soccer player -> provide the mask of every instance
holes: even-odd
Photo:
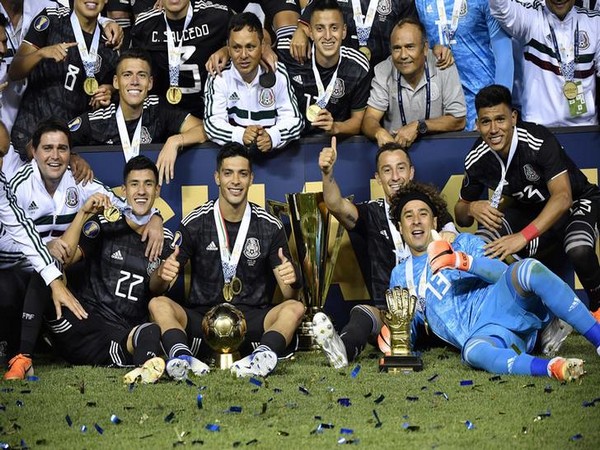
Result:
[[[508,0],[490,0],[490,11],[504,29],[523,46],[523,71],[522,116],[523,120],[551,127],[585,125],[598,125],[598,120],[595,101],[596,95],[596,74],[600,68],[600,13],[574,6],[575,0],[547,0],[543,2],[524,3]]]
[[[467,116],[466,130],[475,130],[476,111],[474,104],[475,95],[482,88],[493,83],[505,85],[511,90],[513,83],[513,59],[511,38],[501,28],[497,21],[491,15],[488,0],[415,0],[418,15],[426,30],[429,44],[439,43],[444,46],[451,48],[461,81],[466,102]]]
[[[167,372],[176,379],[183,379],[190,368],[194,371],[197,363],[188,346],[188,339],[194,349],[203,335],[201,328],[202,319],[210,308],[226,301],[240,309],[245,317],[247,325],[245,340],[240,351],[246,354],[253,345],[255,351],[233,364],[231,371],[238,376],[266,376],[275,368],[278,356],[288,355],[295,332],[303,317],[305,306],[295,299],[299,286],[296,270],[291,262],[287,242],[282,223],[259,206],[248,201],[248,191],[253,181],[252,165],[247,149],[239,143],[228,143],[218,153],[215,181],[219,189],[218,199],[201,205],[184,218],[174,240],[174,252],[161,266],[158,272],[166,284],[172,282],[189,259],[192,267],[190,295],[184,307],[164,296],[152,299],[149,306],[152,319],[161,326],[163,348],[168,355]],[[276,305],[271,304],[275,282],[280,287],[285,301]]]
[[[247,12],[232,17],[228,27],[228,47],[232,63],[222,71],[220,75],[209,75],[205,90],[205,122],[206,132],[210,140],[223,146],[226,142],[236,142],[256,149],[264,153],[283,147],[290,142],[299,138],[303,123],[287,72],[283,64],[278,64],[276,73],[267,72],[260,66],[263,44],[263,31],[261,23],[255,14]],[[267,74],[276,79],[267,81]]]
[[[367,109],[363,117],[362,130],[367,137],[376,141],[379,147],[389,142],[395,142],[408,149],[419,137],[432,133],[463,130],[465,123],[466,109],[464,96],[456,67],[452,66],[443,70],[436,67],[435,59],[429,49],[423,25],[415,19],[409,18],[400,21],[394,28],[390,38],[391,56],[376,66]]]
[[[305,123],[304,133],[326,132],[331,135],[355,135],[360,133],[360,128],[369,95],[370,75],[369,60],[359,51],[341,45],[347,32],[342,10],[336,0],[318,0],[315,5],[310,20],[310,33],[313,43],[312,48],[313,58],[303,64],[299,64],[290,54],[290,38],[281,38],[277,44],[277,52],[280,59],[286,65]]]
[[[86,263],[86,283],[78,298],[88,313],[86,320],[80,320],[66,310],[62,317],[52,317],[51,312],[47,317],[53,340],[58,351],[69,363],[77,364],[127,366],[132,364],[144,368],[135,370],[125,378],[126,382],[133,382],[140,375],[143,382],[154,382],[161,376],[165,366],[164,359],[155,357],[160,353],[160,330],[157,325],[148,322],[148,303],[151,297],[162,292],[163,283],[158,279],[156,270],[161,260],[151,261],[145,254],[144,246],[140,239],[152,216],[152,206],[159,194],[158,171],[154,163],[146,157],[140,155],[129,160],[124,169],[123,178],[126,206],[120,213],[111,211],[111,203],[106,195],[99,193],[92,195],[78,212],[62,238],[68,248],[66,264],[72,264],[83,258]],[[165,229],[164,238],[169,245],[172,238],[171,232]]]
[[[60,237],[68,227],[77,212],[91,195],[101,193],[109,197],[112,203],[122,209],[126,206],[122,199],[114,195],[110,189],[96,180],[85,185],[77,184],[68,166],[70,157],[69,130],[64,122],[50,120],[40,124],[32,136],[34,160],[20,169],[11,181],[10,186],[17,203],[34,223],[50,253],[60,264],[64,264],[70,256],[68,248]],[[18,352],[28,359],[34,349],[42,323],[42,315],[45,304],[37,299],[47,291],[38,276],[32,273],[31,267],[24,261],[20,245],[5,234],[0,236],[0,249],[3,255],[3,260],[0,266],[1,284],[3,289],[10,290],[10,294],[3,295],[2,315],[11,318],[12,327],[21,324],[21,340]],[[162,218],[153,217],[149,226],[145,227],[140,242],[148,240],[145,250],[152,261],[160,254],[163,242]],[[25,359],[23,364],[12,365],[22,379],[25,375],[28,363]]]
[[[462,226],[469,226],[477,219],[482,239],[487,241],[486,256],[503,259],[510,255],[517,254],[522,257],[544,257],[544,253],[561,242],[588,296],[590,310],[600,317],[600,265],[595,251],[600,203],[600,189],[589,181],[565,152],[556,138],[543,126],[525,122],[517,123],[517,114],[512,108],[510,92],[504,86],[492,85],[481,90],[476,97],[479,137],[465,159],[465,176],[455,211],[456,222]],[[491,200],[480,200],[481,196],[488,188],[495,192]],[[499,208],[502,195],[510,198],[505,207]]]
[[[150,53],[154,72],[154,81],[152,93],[156,94],[197,117],[204,117],[204,85],[207,75],[205,65],[210,56],[225,44],[227,37],[227,30],[226,26],[232,14],[228,7],[217,2],[206,2],[198,0],[165,1],[164,10],[152,9],[139,14],[132,29],[132,46],[145,49]]]
[[[11,134],[13,146],[21,155],[21,159],[26,160],[27,147],[36,124],[51,117],[66,121],[88,109],[109,105],[112,89],[111,83],[118,55],[114,50],[106,46],[98,20],[100,12],[104,6],[105,0],[89,3],[84,0],[75,0],[73,12],[63,7],[48,7],[38,14],[18,50],[9,69],[9,77],[15,81],[28,77],[28,83]]]
[[[157,165],[159,172],[159,185],[164,180],[168,183],[174,176],[174,167],[178,153],[186,146],[203,143],[207,140],[202,121],[196,117],[180,110],[155,95],[148,95],[148,91],[152,89],[153,81],[151,59],[146,51],[138,49],[131,49],[123,51],[118,60],[113,85],[120,95],[118,104],[111,103],[108,107],[76,117],[69,124],[73,146],[103,144],[122,146],[126,161],[139,154],[140,145],[155,142],[165,142],[158,156]]]

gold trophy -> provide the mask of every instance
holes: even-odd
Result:
[[[315,313],[321,311],[327,296],[341,243],[341,238],[344,231],[343,227],[338,226],[331,247],[329,244],[332,231],[332,217],[326,207],[322,192],[313,193],[296,193],[286,194],[287,204],[275,201],[269,200],[268,204],[272,214],[279,217],[285,214],[289,216],[297,253],[299,265],[302,275],[302,291],[301,298],[307,308],[304,318],[298,330],[300,350],[309,350],[319,348],[314,341],[312,333],[312,319]]]
[[[232,365],[240,356],[237,350],[243,341],[246,333],[247,325],[243,313],[232,305],[227,303],[223,303],[215,306],[208,311],[204,317],[202,323],[202,328],[204,337],[209,345],[215,352],[215,366],[224,369],[229,369]]]
[[[411,351],[411,325],[417,303],[417,299],[407,288],[395,287],[392,289],[388,289],[385,294],[388,311],[382,314],[385,323],[389,330],[389,353],[381,358],[379,364],[379,370],[393,373],[419,371],[423,370],[423,362],[420,356]]]

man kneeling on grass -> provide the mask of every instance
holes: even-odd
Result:
[[[141,366],[126,375],[124,381],[130,383],[141,377],[142,382],[155,382],[162,374],[165,367],[164,359],[156,356],[161,353],[159,327],[155,324],[148,323],[148,302],[152,296],[163,292],[164,283],[156,275],[160,260],[150,261],[145,255],[145,245],[139,239],[152,215],[152,207],[161,190],[158,184],[158,171],[155,164],[145,156],[137,156],[128,161],[124,170],[124,190],[127,203],[123,212],[111,206],[108,196],[99,193],[91,196],[80,210],[62,238],[68,246],[68,263],[74,263],[82,258],[86,260],[87,283],[79,298],[89,316],[81,321],[66,309],[61,317],[54,317],[49,323],[54,342],[60,354],[68,361],[75,364],[109,365],[122,366],[130,365]],[[164,229],[165,243],[169,244],[173,234]],[[168,245],[164,245],[163,256],[168,250]]]
[[[450,344],[461,350],[463,360],[472,367],[500,374],[547,376],[563,381],[573,381],[585,374],[582,359],[557,357],[552,359],[537,358],[527,353],[533,349],[538,332],[555,316],[563,319],[594,345],[600,355],[600,326],[569,286],[538,261],[528,258],[510,265],[484,256],[484,242],[478,237],[467,233],[460,234],[452,244],[432,237],[441,206],[446,204],[437,193],[416,184],[401,187],[393,200],[390,212],[392,221],[396,223],[411,254],[393,270],[389,287],[408,286],[420,302],[413,324],[413,331],[419,324],[426,323],[431,331]],[[348,361],[343,336],[338,336],[326,316],[315,317],[314,331],[331,362]]]

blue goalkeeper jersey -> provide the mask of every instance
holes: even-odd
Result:
[[[437,0],[415,0],[418,16],[425,27],[428,41],[431,47],[437,44],[441,44],[447,47],[451,47],[462,84],[467,107],[467,121],[466,130],[473,130],[475,126],[476,112],[474,104],[474,97],[480,89],[494,83],[496,67],[490,39],[498,33],[504,33],[496,20],[491,15],[488,0],[463,0],[460,10],[458,24],[453,41],[448,43],[442,32],[442,25],[439,19]],[[454,0],[444,0],[445,11],[448,25],[451,25]]]
[[[425,309],[424,313],[430,328],[437,336],[460,349],[475,330],[479,327],[483,304],[486,296],[494,285],[487,283],[475,275],[463,271],[446,269],[432,276],[427,260],[427,254],[416,257],[412,256],[413,264],[413,282],[418,286],[423,270],[427,270],[425,297]],[[484,241],[473,235],[464,233],[459,235],[452,244],[455,251],[462,251],[474,257],[483,256]],[[390,288],[396,286],[407,287],[406,272],[406,260],[396,266],[392,272],[390,283]],[[423,313],[419,312],[416,316],[416,322],[423,320]]]

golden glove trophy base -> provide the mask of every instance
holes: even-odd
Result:
[[[395,373],[418,372],[423,370],[423,362],[421,357],[417,355],[387,355],[379,359],[379,371],[382,372]]]

